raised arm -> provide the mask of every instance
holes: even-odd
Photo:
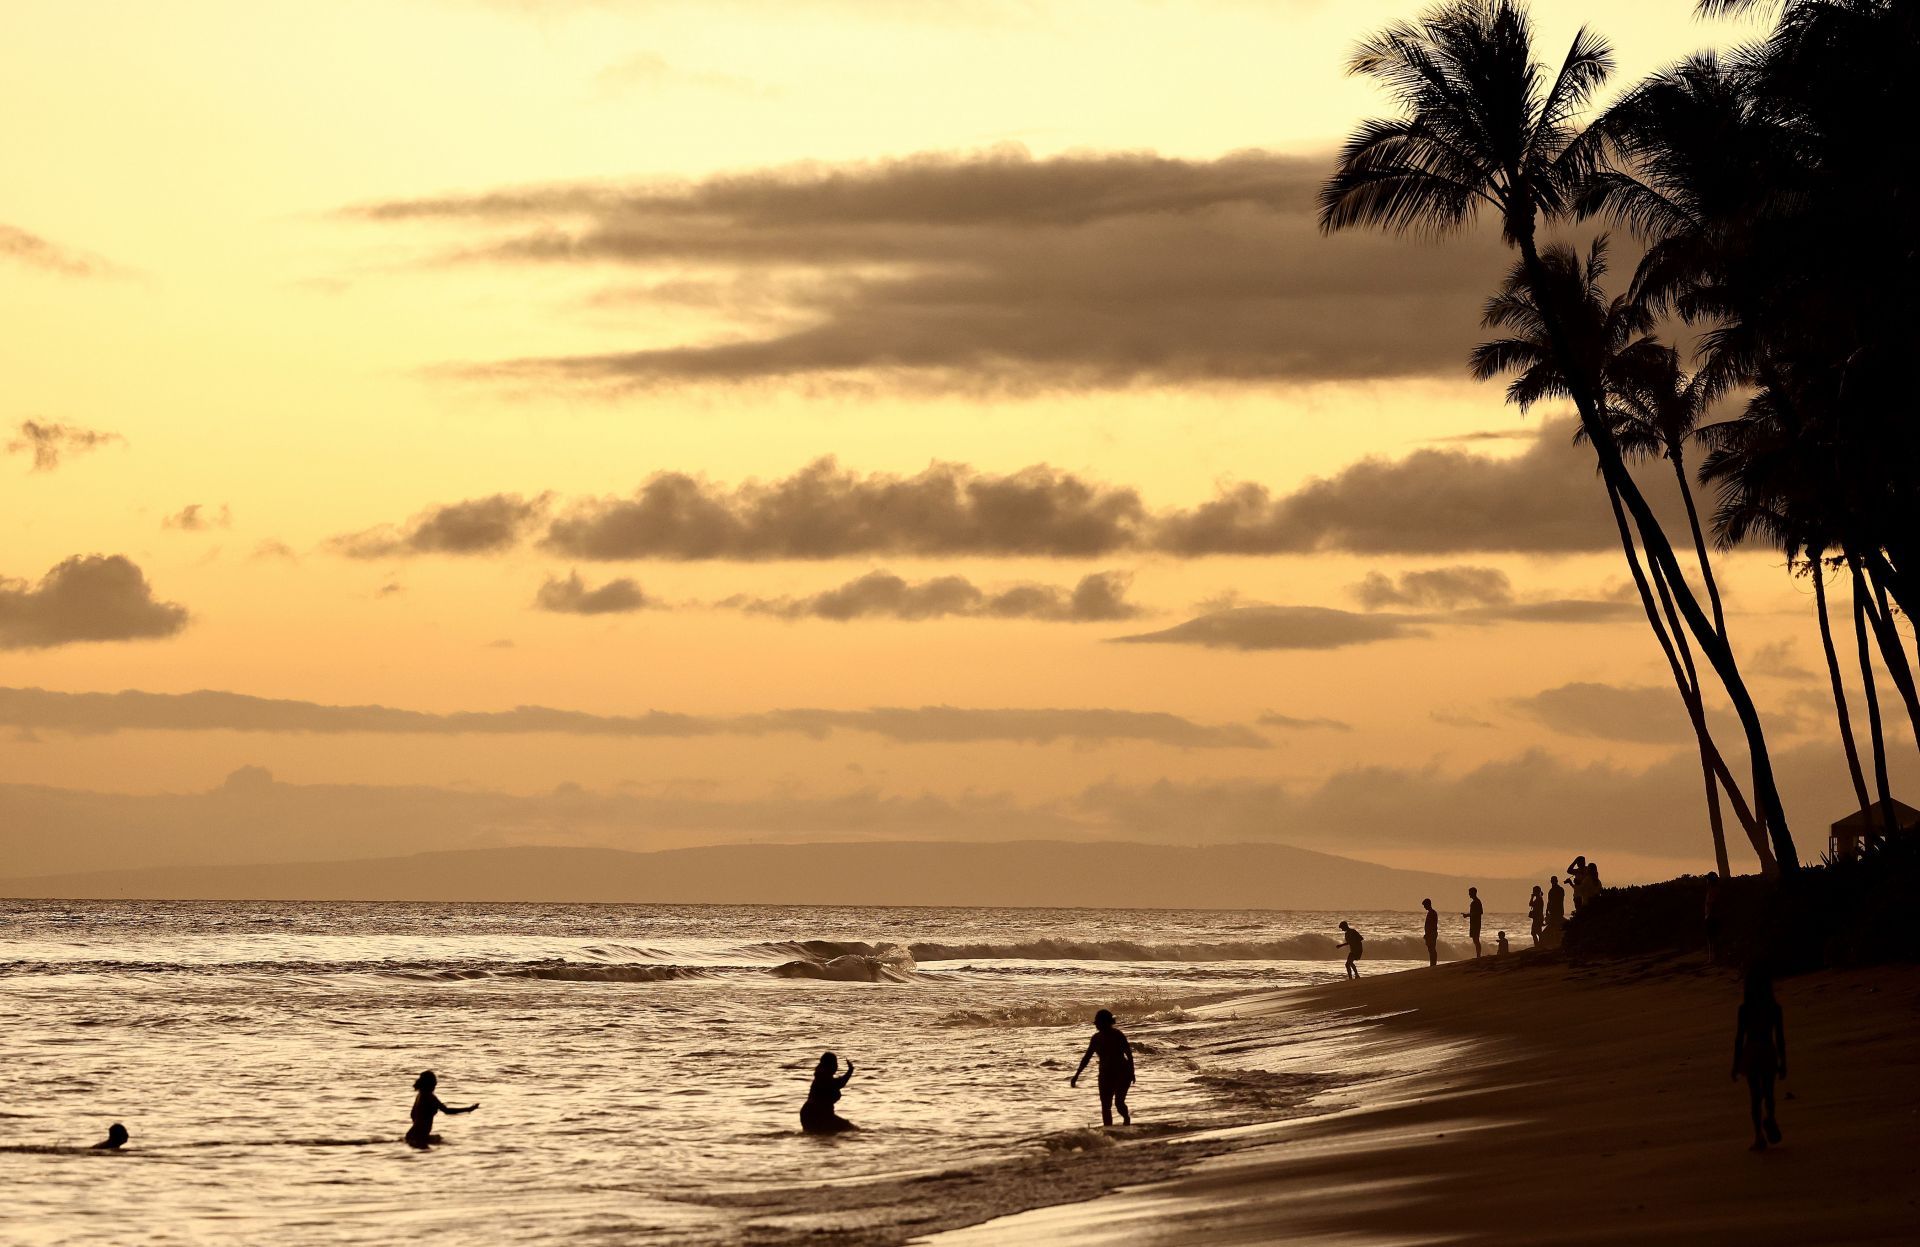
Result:
[[[834,1079],[835,1087],[844,1088],[850,1080],[854,1072],[854,1063],[850,1058],[846,1063],[846,1072]]]

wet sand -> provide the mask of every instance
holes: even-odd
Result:
[[[1791,1075],[1778,1089],[1783,1146],[1753,1155],[1744,1084],[1728,1079],[1738,980],[1684,958],[1578,967],[1525,954],[1255,997],[1198,1011],[1272,1022],[1272,1038],[1211,1054],[1244,1070],[1341,1079],[1313,1102],[1316,1114],[1242,1132],[1235,1149],[1199,1159],[1176,1176],[919,1240],[940,1247],[1242,1244],[1603,1243],[1775,1244],[1920,1242],[1920,966],[1830,972],[1782,981]]]

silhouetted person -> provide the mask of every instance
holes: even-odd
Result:
[[[1497,933],[1496,952],[1496,957],[1504,957],[1509,954],[1510,948],[1507,933],[1503,930]]]
[[[107,1138],[93,1145],[91,1150],[120,1150],[129,1140],[130,1136],[126,1127],[120,1123],[113,1123],[109,1128]]]
[[[1481,934],[1484,909],[1481,901],[1478,896],[1476,887],[1469,887],[1470,909],[1461,915],[1469,921],[1469,935],[1474,945],[1476,960],[1482,955]]]
[[[1565,889],[1561,884],[1558,876],[1552,876],[1547,894],[1546,923],[1546,940],[1549,947],[1558,948],[1563,940],[1565,919]]]
[[[1128,1040],[1115,1024],[1114,1016],[1109,1010],[1100,1009],[1094,1019],[1096,1030],[1091,1037],[1075,1074],[1070,1077],[1069,1085],[1077,1088],[1077,1081],[1095,1055],[1099,1057],[1098,1086],[1103,1124],[1111,1127],[1113,1108],[1118,1107],[1125,1125],[1132,1122],[1126,1101],[1128,1090],[1135,1079],[1133,1052]]]
[[[1716,872],[1710,871],[1705,878],[1705,891],[1703,909],[1703,929],[1706,945],[1708,965],[1717,964],[1720,927],[1719,901],[1720,879]]]
[[[1539,947],[1545,927],[1545,901],[1541,887],[1535,884],[1529,902],[1530,933],[1533,947]]]
[[[1764,1151],[1770,1143],[1780,1143],[1781,1135],[1776,1119],[1774,1086],[1776,1077],[1783,1079],[1787,1076],[1786,1046],[1782,1011],[1774,996],[1771,976],[1756,967],[1747,977],[1744,998],[1738,1010],[1732,1074],[1736,1080],[1744,1075],[1748,1084],[1751,1118],[1754,1129],[1753,1151]]]
[[[854,1072],[854,1063],[849,1059],[844,1073],[838,1073],[838,1061],[835,1053],[828,1051],[823,1054],[816,1066],[807,1099],[800,1112],[800,1119],[804,1132],[819,1135],[829,1135],[856,1128],[852,1123],[838,1116],[835,1106]]]
[[[480,1107],[477,1103],[461,1108],[447,1106],[436,1096],[437,1076],[431,1070],[422,1072],[414,1084],[417,1095],[411,1110],[412,1124],[404,1140],[416,1148],[424,1148],[440,1140],[432,1133],[435,1115],[442,1112],[451,1115],[470,1113]]]
[[[1343,939],[1334,946],[1346,948],[1345,973],[1348,979],[1357,979],[1360,975],[1356,964],[1363,954],[1363,936],[1343,920],[1338,925],[1344,933]]]
[[[1430,898],[1424,898],[1422,904],[1425,911],[1424,926],[1424,940],[1428,952],[1430,967],[1437,966],[1437,950],[1439,918]]]
[[[1576,910],[1583,902],[1589,903],[1598,897],[1603,888],[1597,862],[1588,861],[1576,891]]]

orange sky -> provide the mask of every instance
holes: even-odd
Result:
[[[775,809],[725,833],[668,823],[576,838],[634,846],[794,833],[777,808],[854,793],[1084,812],[1093,792],[1168,793],[1087,834],[1280,839],[1423,868],[1541,869],[1570,847],[1610,850],[1621,875],[1702,866],[1707,852],[1679,709],[1661,665],[1605,543],[1432,536],[1449,501],[1394,475],[1373,538],[1334,525],[1289,553],[1181,549],[1165,525],[1243,482],[1289,499],[1316,477],[1358,497],[1357,462],[1438,453],[1565,465],[1540,501],[1592,508],[1575,450],[1465,434],[1538,430],[1457,363],[1500,260],[1486,245],[1318,239],[1310,228],[1310,176],[1378,98],[1340,71],[1353,40],[1414,6],[1392,3],[827,3],[419,0],[319,6],[252,0],[160,6],[26,0],[0,12],[9,57],[0,134],[0,340],[6,343],[5,427],[31,420],[117,434],[37,472],[27,452],[0,458],[1,571],[19,595],[72,555],[125,555],[190,622],[168,636],[0,649],[1,686],[66,693],[199,691],[448,714],[535,705],[604,716],[936,707],[1158,713],[1247,737],[1234,747],[1199,747],[1139,720],[1122,740],[1064,717],[1066,737],[917,742],[856,726],[816,735],[732,724],[688,736],[551,732],[230,730],[15,718],[0,746],[0,782],[123,793],[201,792],[248,764],[295,785],[417,785],[535,795],[565,783]],[[1099,490],[1134,492],[1143,518],[1126,540],[1091,553],[923,540],[895,513],[850,554],[591,558],[551,539],[553,518],[601,514],[660,473],[685,473],[738,512],[743,482],[784,480],[826,455],[860,483],[953,463],[990,482],[1038,464]],[[1758,551],[1728,561],[1734,621],[1811,829],[1845,809],[1805,590]],[[1132,618],[779,618],[738,602],[797,602],[883,569],[914,583],[961,576],[982,594],[1126,574]],[[1401,633],[1325,649],[1113,643],[1206,615],[1226,601],[1346,611],[1328,626]],[[1680,0],[1535,6],[1552,45],[1593,12],[1630,78],[1740,28],[1695,24]],[[501,494],[547,501],[512,539],[478,552],[348,557],[338,538],[367,532],[402,547],[431,509]],[[1531,752],[1537,773],[1656,795],[1670,825],[1619,836],[1592,809],[1571,829],[1497,777]],[[630,578],[650,607],[585,615],[534,608],[542,584],[577,573],[585,590]],[[1407,572],[1498,568],[1508,587],[1491,597],[1422,600]],[[1207,822],[1206,800],[1267,784],[1293,803]],[[1586,603],[1591,622],[1527,622],[1513,606],[1550,600]],[[1474,498],[1464,474],[1435,459],[1421,481]],[[1399,605],[1353,591],[1372,572],[1401,587]],[[1006,835],[1008,825],[982,814],[953,834]],[[1339,725],[1258,725],[1264,713]]]

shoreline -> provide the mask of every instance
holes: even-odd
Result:
[[[1744,1087],[1728,1078],[1738,978],[1687,956],[1589,964],[1522,952],[1499,964],[1490,959],[1247,996],[1193,1012],[1267,1026],[1259,1038],[1195,1047],[1201,1067],[1223,1060],[1284,1076],[1335,1073],[1341,1084],[1308,1100],[1306,1114],[1233,1130],[1234,1145],[1196,1159],[1168,1158],[1178,1171],[1073,1203],[1060,1203],[910,1240],[925,1247],[981,1247],[1017,1243],[1085,1247],[1333,1241],[1351,1245],[1430,1242],[1617,1243],[1631,1236],[1698,1243],[1911,1242],[1920,1207],[1920,1166],[1908,1139],[1920,1124],[1920,967],[1900,965],[1812,974],[1780,981],[1792,1076],[1779,1085],[1783,1146],[1752,1155]]]

